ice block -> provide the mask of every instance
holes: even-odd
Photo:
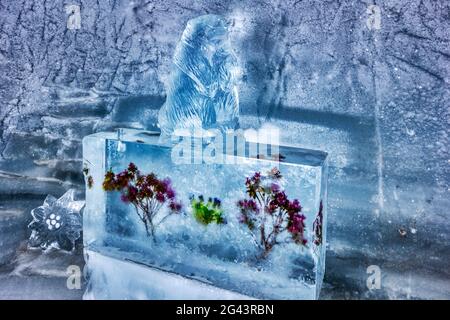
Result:
[[[253,298],[258,299],[318,299],[325,269],[327,206],[327,156],[325,152],[280,145],[269,149],[276,150],[276,154],[261,155],[261,150],[265,145],[245,141],[243,148],[217,148],[214,155],[223,161],[212,161],[206,157],[197,157],[195,153],[208,151],[208,142],[203,141],[199,148],[192,137],[188,161],[180,161],[178,140],[173,140],[171,144],[160,144],[159,133],[120,128],[117,132],[102,132],[86,136],[83,141],[83,152],[85,171],[89,178],[89,183],[86,189],[86,206],[83,218],[84,245],[89,278],[89,283],[85,298],[133,298],[162,299],[170,297],[189,299]],[[281,239],[263,259],[248,227],[240,221],[240,211],[237,202],[246,197],[246,178],[257,172],[270,172],[275,166],[283,176],[281,186],[290,199],[299,199],[304,217],[306,245],[299,245],[289,240],[289,234]],[[119,172],[126,168],[131,161],[144,173],[154,172],[160,178],[169,178],[179,200],[183,206],[180,214],[170,216],[158,227],[154,241],[149,238],[132,205],[121,200],[120,192],[105,192],[101,185],[108,170]],[[200,223],[195,217],[191,203],[193,197],[219,198],[225,223]],[[167,281],[174,276],[177,281]]]

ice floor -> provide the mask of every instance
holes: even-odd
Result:
[[[330,227],[331,241],[327,255],[327,261],[325,277],[320,299],[425,299],[448,298],[449,294],[450,283],[447,269],[443,268],[439,271],[433,268],[433,263],[437,265],[437,259],[430,256],[431,264],[423,264],[421,268],[417,267],[422,261],[419,250],[416,256],[407,254],[396,256],[391,253],[405,251],[408,245],[414,245],[418,242],[419,232],[413,237],[400,238],[394,222],[386,228],[385,234],[392,234],[393,241],[399,238],[403,243],[383,247],[387,250],[384,255],[376,255],[367,251],[363,251],[356,246],[352,248],[342,240],[337,237],[348,229],[341,224]],[[11,238],[18,230],[3,233],[2,239],[11,239],[7,246],[16,247],[13,260],[0,268],[0,299],[81,299],[83,294],[84,290],[68,290],[66,284],[67,276],[66,272],[67,267],[74,264],[82,267],[84,263],[82,254],[53,253],[45,254],[38,251],[26,251],[23,240]],[[380,290],[369,291],[366,287],[367,274],[366,269],[368,265],[378,263],[382,266],[382,286]],[[31,206],[33,201],[16,199],[8,202],[9,212],[16,206],[15,213],[24,212]],[[23,234],[27,233],[18,217],[16,223],[22,227]],[[9,219],[10,225],[13,226],[13,219]],[[0,224],[4,225],[3,215]],[[441,253],[445,254],[444,247]],[[1,250],[2,254],[7,251]],[[420,251],[424,249],[419,246]]]
[[[45,254],[37,250],[30,251],[26,249],[26,243],[23,241],[17,251],[17,255],[13,262],[5,266],[0,269],[0,300],[6,299],[56,300],[60,299],[67,300],[76,300],[81,299],[85,288],[85,280],[81,277],[80,288],[68,289],[67,284],[67,267],[76,265],[83,271],[84,262],[82,254],[70,254],[58,252],[50,252]]]
[[[334,254],[328,254],[327,269],[320,299],[385,299],[389,298],[406,299],[426,299],[447,298],[449,293],[445,291],[450,285],[448,279],[442,278],[438,280],[434,274],[424,274],[414,277],[410,274],[406,276],[393,271],[384,277],[384,285],[382,290],[370,291],[360,289],[360,282],[365,272],[365,264],[363,260],[358,262],[357,258],[349,256],[345,258],[338,257]],[[37,252],[28,252],[22,248],[18,251],[19,256],[16,260],[0,269],[0,299],[62,299],[75,300],[82,299],[85,287],[84,279],[82,283],[82,288],[70,290],[66,286],[67,277],[66,268],[74,264],[82,267],[84,263],[82,255],[70,255],[62,253],[44,254]],[[342,271],[346,272],[346,277],[342,278],[338,275]]]

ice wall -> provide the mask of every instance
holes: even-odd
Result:
[[[357,298],[384,297],[449,297],[450,225],[448,217],[450,180],[449,163],[449,60],[450,4],[445,0],[377,1],[375,10],[371,1],[206,1],[35,1],[7,1],[0,1],[0,225],[5,231],[0,239],[0,262],[4,252],[11,252],[15,242],[7,235],[26,229],[25,217],[36,202],[40,204],[48,192],[58,196],[74,185],[82,190],[81,155],[81,138],[90,133],[122,126],[139,128],[144,123],[156,122],[157,112],[165,100],[165,88],[174,49],[188,20],[201,14],[214,13],[234,19],[232,38],[244,73],[239,91],[242,127],[254,126],[269,120],[283,129],[283,140],[309,148],[322,149],[330,153],[329,212],[329,246],[324,297]],[[369,291],[366,286],[368,265],[378,265],[382,273],[382,289]],[[67,29],[77,27],[75,14],[64,11],[67,4],[78,4],[80,8],[80,29]]]

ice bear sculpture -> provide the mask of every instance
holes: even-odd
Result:
[[[176,48],[173,60],[173,68],[167,90],[167,98],[158,115],[158,124],[161,130],[162,136],[170,136],[180,129],[184,130],[218,128],[222,130],[227,129],[234,129],[238,127],[239,104],[238,100],[237,81],[239,69],[236,57],[233,53],[228,35],[227,23],[222,17],[215,15],[204,15],[189,21]]]

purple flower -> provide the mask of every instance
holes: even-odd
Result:
[[[130,202],[127,195],[125,194],[121,194],[121,200],[126,203]]]
[[[261,179],[261,175],[260,172],[256,172],[253,176],[251,180],[256,184],[260,184],[259,183]]]
[[[174,190],[170,187],[169,186],[166,192],[166,194],[168,199],[173,199],[175,197],[175,193]]]
[[[251,199],[247,201],[246,205],[247,209],[248,209],[255,212],[255,213],[259,212],[259,209],[257,203],[252,199]]]
[[[277,184],[276,183],[272,183],[271,186],[271,192],[276,193],[280,191],[280,186]]]
[[[171,184],[171,180],[169,178],[165,178],[167,179],[162,180],[161,185],[162,183],[162,187],[166,190],[170,188]]]
[[[138,193],[138,189],[137,188],[133,186],[129,186],[126,194],[128,201],[128,202],[132,202],[136,201]]]
[[[273,200],[271,201],[270,201],[268,206],[267,207],[267,212],[271,214],[272,214],[276,211],[278,207],[275,201]]]
[[[285,206],[289,204],[289,202],[285,193],[283,191],[275,194],[275,200],[277,204],[284,207]]]
[[[156,200],[161,203],[163,203],[165,201],[165,197],[163,193],[159,192],[156,195]]]
[[[288,207],[288,211],[291,213],[299,213],[301,211],[302,207],[300,205],[299,201],[296,199],[293,200],[293,201],[289,203]]]
[[[173,212],[178,213],[181,209],[182,207],[180,203],[172,202],[169,205],[169,207]]]

